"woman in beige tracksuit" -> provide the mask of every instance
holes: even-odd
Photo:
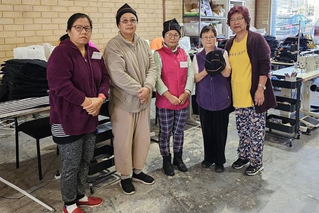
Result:
[[[156,181],[152,177],[142,172],[148,153],[150,144],[150,135],[149,114],[151,98],[156,81],[156,68],[150,48],[146,41],[138,37],[135,33],[138,20],[136,13],[128,4],[124,4],[118,11],[116,17],[116,22],[119,29],[119,34],[109,41],[105,49],[104,53],[107,69],[111,78],[110,93],[109,97],[110,101],[110,105],[109,109],[110,113],[114,138],[114,149],[115,165],[117,172],[121,174],[121,180],[120,184],[125,194],[135,194],[135,189],[132,180],[141,182],[145,184],[152,184]]]

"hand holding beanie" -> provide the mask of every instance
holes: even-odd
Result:
[[[224,60],[223,54],[221,50],[215,50],[206,54],[205,63],[205,68],[207,72],[211,77],[221,72],[225,69],[226,65],[225,58]]]

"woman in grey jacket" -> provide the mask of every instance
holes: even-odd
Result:
[[[151,177],[142,172],[148,153],[150,144],[150,135],[149,116],[151,97],[156,81],[156,69],[151,50],[146,41],[138,37],[135,33],[138,20],[136,12],[128,4],[124,4],[117,12],[116,17],[116,23],[119,29],[119,34],[109,41],[104,52],[104,56],[111,80],[110,91],[110,105],[109,109],[112,123],[112,129],[114,136],[114,149],[115,165],[117,172],[121,174],[121,180],[120,184],[125,194],[135,194],[135,189],[132,180],[138,181],[147,184],[152,184],[156,181]]]

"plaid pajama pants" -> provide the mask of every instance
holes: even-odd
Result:
[[[188,107],[186,107],[186,108],[178,110],[172,110],[160,108],[157,108],[157,112],[159,121],[159,143],[160,151],[162,156],[168,156],[170,153],[170,140],[171,132],[173,135],[173,151],[176,152],[182,152],[184,140],[184,130],[185,128],[188,115]]]

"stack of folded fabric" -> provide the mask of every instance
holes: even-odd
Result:
[[[0,101],[5,101],[10,100],[21,99],[31,97],[36,97],[47,96],[48,86],[46,75],[46,70],[47,62],[42,60],[34,59],[11,59],[2,64],[1,72],[3,73],[3,79],[2,84],[0,87]]]
[[[288,46],[293,45],[297,46],[298,44],[298,35],[295,37],[288,37],[284,39],[282,44],[280,45],[283,46]],[[308,50],[308,46],[307,46],[309,42],[309,39],[308,39],[303,36],[303,35],[302,33],[299,39],[299,49],[300,51],[304,51]]]
[[[279,47],[275,52],[273,60],[279,62],[292,63],[297,62],[298,51],[296,51],[296,47],[293,45],[289,46]]]
[[[271,52],[271,58],[272,58],[275,56],[275,52],[277,49],[279,45],[279,43],[277,39],[276,41],[276,37],[268,35],[265,35],[264,37],[270,48]]]

